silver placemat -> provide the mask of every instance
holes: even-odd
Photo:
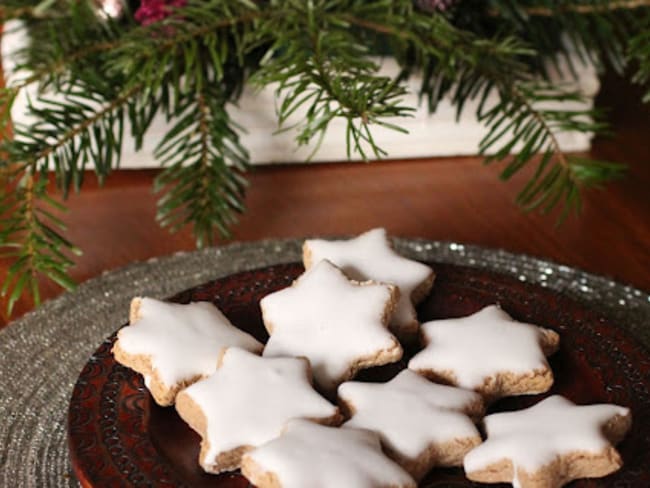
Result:
[[[107,273],[80,285],[77,290],[50,301],[0,332],[0,487],[77,486],[68,458],[65,426],[68,402],[76,379],[87,359],[103,340],[127,320],[128,304],[133,295],[143,295],[163,298],[207,281],[241,271],[300,259],[302,240],[242,243],[150,260]],[[525,256],[467,245],[419,240],[396,239],[399,252],[416,259],[437,261],[493,270],[570,295],[595,309],[614,323],[625,327],[650,347],[650,296],[642,291],[568,267]]]

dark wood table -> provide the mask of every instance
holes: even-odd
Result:
[[[523,174],[504,184],[498,180],[499,166],[485,167],[479,158],[469,157],[376,162],[372,163],[314,164],[256,168],[249,176],[251,184],[246,201],[248,210],[233,229],[233,240],[243,240],[357,233],[376,226],[385,226],[392,235],[472,243],[540,257],[610,277],[650,291],[650,110],[639,103],[638,91],[613,77],[607,77],[598,100],[598,105],[612,107],[610,118],[616,132],[615,138],[595,140],[591,153],[593,157],[624,162],[629,165],[628,177],[603,189],[586,193],[583,213],[558,227],[554,216],[524,213],[512,202],[527,176]],[[193,240],[188,230],[172,235],[158,227],[154,220],[155,199],[150,186],[156,171],[116,171],[101,189],[90,175],[80,195],[72,195],[67,203],[71,211],[65,218],[69,227],[67,236],[85,252],[71,272],[78,282],[131,262],[194,248]],[[3,324],[33,307],[29,299],[23,299],[18,304],[12,317],[3,317]],[[62,291],[50,283],[43,283],[43,296],[50,299]],[[7,271],[5,263],[0,266],[0,275]]]

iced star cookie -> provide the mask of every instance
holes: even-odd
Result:
[[[466,453],[481,443],[481,437],[471,418],[479,418],[483,413],[483,401],[480,395],[474,392],[449,386],[434,384],[410,370],[404,370],[387,383],[345,382],[338,389],[339,398],[344,407],[351,415],[351,419],[345,423],[344,427],[362,428],[377,431],[386,453],[418,481],[434,466],[461,466]]]
[[[307,418],[321,423],[338,424],[341,419],[338,409],[322,397],[312,388],[309,364],[305,358],[264,358],[238,348],[227,348],[221,359],[218,368],[213,375],[192,385],[178,394],[176,402],[176,409],[182,419],[202,437],[199,462],[204,470],[211,473],[218,473],[238,468],[245,452],[280,435],[286,422],[293,418]]]
[[[341,488],[345,487],[364,488],[416,488],[416,483],[401,467],[392,461],[382,453],[378,435],[374,432],[362,429],[346,429],[326,427],[303,420],[292,420],[288,425],[282,436],[256,449],[245,454],[242,464],[242,471],[251,483],[260,488]]]
[[[310,268],[289,287],[266,296],[260,302],[264,324],[270,336],[263,353],[264,357],[281,356],[304,356],[308,358],[312,366],[316,383],[325,392],[334,393],[337,386],[363,368],[391,363],[400,359],[403,352],[400,344],[387,328],[387,322],[397,300],[398,292],[395,286],[371,282],[360,283],[349,280],[342,271],[329,262],[324,260]]]
[[[497,305],[491,305],[468,317],[431,321],[422,325],[423,342],[427,346],[409,361],[408,368],[436,381],[477,391],[490,401],[505,396],[542,393],[546,391],[553,385],[553,375],[546,358],[557,350],[559,343],[558,333],[548,329],[515,321]]]
[[[158,404],[162,406],[172,405],[179,391],[202,378],[209,376],[216,370],[218,359],[224,348],[234,346],[260,353],[264,346],[248,334],[233,326],[227,318],[210,302],[196,302],[188,304],[174,304],[153,299],[137,297],[132,300],[130,308],[130,324],[119,331],[112,351],[117,362],[136,371],[144,376],[145,384]]]
[[[511,482],[516,488],[558,488],[575,479],[601,477],[614,472],[622,466],[621,457],[612,445],[618,443],[630,428],[631,418],[629,409],[609,404],[578,406],[563,397],[554,395],[529,408],[520,411],[494,414],[484,418],[487,440],[465,457],[464,468],[469,479],[486,483]]]
[[[340,268],[351,278],[359,281],[372,280],[396,285],[400,291],[400,298],[390,321],[390,329],[401,339],[408,339],[417,335],[419,325],[414,306],[428,295],[435,277],[433,270],[424,264],[406,258],[395,252],[383,228],[376,228],[349,240],[333,241],[314,239],[305,241],[303,248],[303,260],[305,267],[309,268],[323,259],[327,259]]]

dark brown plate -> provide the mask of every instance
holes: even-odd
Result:
[[[550,360],[557,380],[550,394],[559,393],[578,403],[611,402],[631,408],[634,420],[633,428],[619,447],[625,463],[619,472],[600,480],[580,480],[571,485],[577,487],[649,487],[650,482],[650,355],[642,346],[621,329],[609,323],[585,306],[541,287],[526,284],[509,277],[477,269],[432,263],[438,274],[432,295],[417,309],[421,320],[468,315],[489,304],[497,302],[517,319],[553,328],[561,334],[561,349]],[[172,408],[161,408],[154,403],[144,386],[140,376],[116,363],[110,351],[115,338],[113,334],[99,348],[85,366],[74,389],[69,410],[69,445],[74,471],[83,486],[185,486],[230,488],[251,486],[239,473],[215,476],[203,473],[198,466],[199,437],[183,423]],[[259,300],[268,293],[288,286],[303,270],[299,264],[288,264],[241,273],[217,280],[179,294],[172,300],[183,303],[200,300],[213,302],[238,326],[264,341],[268,338],[260,319]],[[420,486],[466,487],[478,485],[466,480],[461,469],[433,470]],[[544,395],[503,399],[490,410],[501,411],[526,407],[540,400]],[[366,371],[361,376],[368,381],[387,379],[406,363]]]

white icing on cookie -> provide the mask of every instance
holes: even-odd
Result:
[[[212,376],[189,387],[182,394],[188,395],[201,409],[207,421],[207,440],[209,447],[202,464],[207,471],[216,472],[214,465],[217,456],[221,453],[243,446],[258,446],[280,435],[285,424],[290,419],[300,417],[315,419],[328,419],[338,414],[338,409],[318,394],[310,384],[309,363],[303,358],[263,358],[237,348],[230,348],[225,351],[220,367]]]
[[[454,373],[457,386],[469,389],[480,387],[486,379],[492,378],[501,373],[523,374],[537,370],[548,369],[548,364],[541,346],[542,330],[536,326],[515,321],[504,311],[496,305],[491,305],[470,316],[456,319],[437,320],[425,323],[421,327],[427,346],[409,361],[408,368],[417,371],[445,371]]]
[[[247,458],[253,461],[261,470],[275,474],[280,483],[281,488],[340,488],[344,487],[365,488],[387,487],[398,488],[416,488],[416,483],[406,472],[382,453],[377,434],[368,430],[325,427],[311,422],[300,420],[290,421],[282,436],[246,454],[243,462],[245,475],[247,475]]]
[[[371,283],[358,284],[352,282],[336,267],[327,261],[322,261],[302,274],[292,286],[266,296],[261,301],[262,316],[270,336],[263,353],[264,356],[305,356],[310,360],[316,382],[327,391],[331,391],[341,382],[350,377],[361,366],[377,365],[398,360],[403,353],[398,341],[388,330],[384,322],[387,308],[393,299],[394,287],[388,285]]]
[[[370,429],[379,432],[383,444],[402,456],[412,459],[418,458],[433,444],[442,444],[461,438],[480,438],[478,431],[470,418],[462,412],[474,405],[483,403],[481,396],[474,392],[458,388],[435,384],[408,370],[403,370],[394,378],[385,384],[358,382],[346,382],[339,386],[338,393],[340,398],[353,407],[354,413],[352,417],[344,426]],[[432,458],[430,468],[435,463]]]
[[[330,241],[318,239],[306,240],[304,247],[305,251],[311,255],[311,262],[315,264],[323,259],[327,259],[340,268],[351,278],[359,281],[370,280],[394,284],[400,289],[400,299],[391,319],[390,325],[392,330],[399,334],[405,329],[413,329],[413,324],[417,325],[417,317],[411,298],[413,291],[433,276],[433,269],[423,264],[406,258],[393,251],[384,228],[377,228],[360,235],[353,239],[342,241]]]
[[[250,335],[233,326],[225,316],[210,302],[196,302],[185,305],[165,302],[149,298],[141,298],[138,312],[139,319],[118,332],[119,347],[128,354],[150,356],[153,371],[164,384],[169,387],[197,376],[207,377],[216,370],[219,356],[225,347],[235,346],[254,351],[261,351],[263,346]]]
[[[344,426],[374,430],[380,434],[383,443],[401,455],[410,458],[416,458],[432,444],[442,444],[458,438],[478,437],[479,433],[470,418],[461,412],[473,404],[482,402],[480,394],[459,388],[435,384],[408,370],[404,370],[387,383],[368,383],[352,381],[342,384],[338,391],[339,397],[354,408],[354,415]]]
[[[529,408],[520,411],[500,413],[487,416],[484,420],[488,438],[485,442],[468,453],[464,461],[465,472],[469,473],[487,468],[491,464],[507,459],[512,461],[515,474],[512,484],[519,485],[516,477],[517,467],[532,473],[553,461],[558,457],[573,452],[584,452],[597,454],[611,445],[602,432],[603,426],[615,416],[627,417],[630,413],[629,409],[611,404],[577,406],[562,396],[554,395]]]

